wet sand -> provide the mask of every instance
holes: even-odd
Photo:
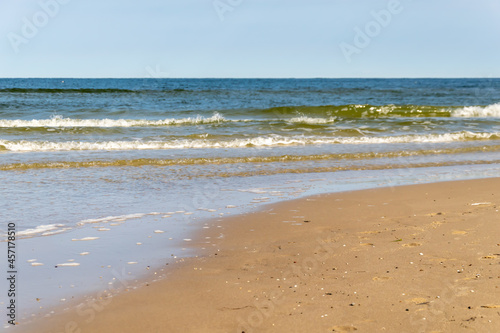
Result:
[[[271,205],[258,212],[211,222],[191,243],[201,256],[182,260],[171,266],[167,278],[107,299],[105,293],[92,302],[86,301],[83,307],[27,325],[21,325],[12,331],[42,332],[330,332],[500,332],[500,178],[375,189],[317,196]]]

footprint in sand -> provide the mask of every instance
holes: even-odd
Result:
[[[333,328],[332,326],[332,331],[335,332],[348,332],[357,331],[357,328],[352,326],[334,326]]]

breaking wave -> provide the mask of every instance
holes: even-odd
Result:
[[[500,140],[500,133],[477,133],[466,131],[440,134],[418,135],[386,136],[376,137],[372,136],[358,137],[329,137],[307,136],[300,135],[294,136],[270,135],[244,138],[220,140],[200,139],[179,139],[164,141],[109,141],[93,142],[71,141],[56,142],[46,141],[29,141],[25,140],[15,141],[0,140],[0,147],[4,147],[3,150],[23,152],[40,151],[98,150],[136,150],[159,149],[186,149],[209,148],[236,148],[305,145],[338,144],[373,144],[396,143],[432,143],[479,140]]]
[[[0,128],[19,128],[42,127],[136,127],[159,126],[191,125],[224,123],[225,122],[230,122],[217,112],[213,116],[206,118],[201,116],[176,119],[173,118],[160,120],[120,119],[80,119],[64,118],[61,116],[55,116],[49,119],[31,120],[0,120]]]

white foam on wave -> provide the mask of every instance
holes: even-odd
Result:
[[[289,119],[288,121],[292,123],[305,124],[315,125],[318,124],[329,124],[334,123],[335,119],[334,117],[326,118],[315,118],[304,116],[299,116],[301,117],[297,117]]]
[[[86,142],[68,141],[64,142],[30,141],[10,141],[0,140],[0,145],[11,151],[27,152],[30,151],[57,151],[80,150],[142,150],[214,148],[236,148],[281,146],[304,145],[335,144],[359,144],[382,143],[405,143],[428,142],[444,142],[500,139],[500,133],[478,133],[467,131],[439,134],[392,136],[384,136],[340,137],[296,136],[290,136],[272,135],[224,141],[206,140],[197,139],[193,140],[147,141],[118,141],[96,142]]]
[[[90,241],[99,239],[99,237],[83,237],[85,238],[77,239],[72,239],[72,241]]]
[[[67,227],[66,228],[58,229],[59,230],[48,231],[41,234],[41,236],[46,236],[58,234],[62,233],[71,229],[72,228]]]
[[[62,224],[51,224],[47,225],[42,225],[32,228],[20,231],[16,233],[17,237],[22,238],[29,238],[39,236],[47,236],[54,235],[73,229],[73,227]],[[75,225],[79,226],[83,226],[87,224],[106,223],[111,223],[108,225],[116,225],[112,222],[123,222],[131,219],[135,219],[147,216],[151,216],[162,215],[164,217],[170,217],[170,215],[164,215],[165,213],[157,212],[152,212],[148,213],[138,213],[105,217],[99,218],[82,220]],[[70,240],[74,241],[90,241],[99,239],[99,237],[85,237],[80,239],[74,238]],[[111,229],[98,226],[96,231],[108,231]],[[7,237],[7,234],[1,234],[0,237]],[[189,212],[185,215],[190,215],[194,213]],[[156,233],[161,233],[157,229]],[[183,213],[185,211],[177,211]]]
[[[7,128],[30,127],[100,127],[104,128],[115,127],[131,127],[154,126],[192,125],[230,122],[235,122],[238,120],[228,120],[218,113],[214,113],[214,115],[208,118],[200,116],[176,119],[175,118],[159,120],[124,119],[81,119],[65,118],[61,116],[55,116],[49,119],[44,119],[22,120],[18,119],[14,120],[8,120],[4,119],[0,120],[0,127]]]
[[[132,214],[113,216],[109,216],[101,218],[83,220],[77,223],[78,226],[81,226],[87,224],[101,223],[116,222],[120,222],[125,221],[130,219],[134,219],[143,217],[147,215],[155,215],[152,213],[134,213],[136,214]]]
[[[252,188],[248,189],[238,189],[239,192],[245,192],[257,194],[264,194],[268,192],[265,188]]]
[[[26,236],[27,237],[33,236],[39,234],[47,234],[50,232],[54,232],[52,231],[57,230],[65,226],[66,225],[60,224],[50,224],[48,225],[41,225],[34,228],[32,228],[17,232],[17,236],[20,237]]]
[[[487,117],[500,118],[500,103],[489,105],[485,107],[475,106],[470,106],[455,110],[451,114],[452,117],[462,117],[466,118],[481,117]]]
[[[468,131],[462,131],[464,132],[423,135],[411,135],[388,137],[370,137],[352,138],[341,140],[337,143],[354,144],[372,144],[395,143],[428,143],[451,142],[462,141],[477,140],[500,139],[500,132],[492,133],[476,133]]]

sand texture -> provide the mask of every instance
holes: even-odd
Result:
[[[97,302],[94,314],[71,311],[38,321],[35,326],[24,326],[28,331],[39,332],[331,332],[500,332],[500,179],[483,179],[388,188],[324,195],[269,205],[262,211],[208,223],[211,227],[198,234],[190,243],[201,254],[196,258],[181,260],[172,267],[164,280]]]

